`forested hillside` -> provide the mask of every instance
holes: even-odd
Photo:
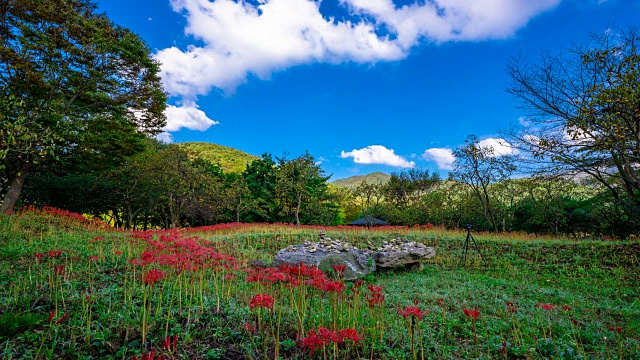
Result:
[[[391,176],[388,174],[380,172],[374,172],[364,175],[358,175],[332,181],[332,184],[343,187],[350,188],[354,188],[366,181],[369,184],[383,184],[389,181]]]
[[[257,160],[259,157],[251,155],[237,149],[212,143],[200,142],[186,142],[177,144],[186,151],[198,156],[203,160],[219,166],[225,173],[230,172],[239,173],[243,172],[246,168],[253,160]]]

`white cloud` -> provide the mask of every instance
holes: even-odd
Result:
[[[198,105],[191,101],[185,101],[181,106],[177,107],[178,106],[169,105],[165,110],[165,114],[167,118],[167,124],[163,130],[166,132],[174,132],[179,130],[182,128],[186,128],[192,130],[204,131],[213,125],[219,124],[218,122],[211,119],[201,110],[199,110]]]
[[[349,152],[341,151],[341,158],[353,157],[355,163],[364,164],[382,164],[396,167],[411,168],[415,167],[415,162],[406,160],[406,159],[398,155],[396,155],[394,149],[388,149],[381,145],[372,145],[365,148],[359,149],[354,149]]]
[[[190,45],[185,48],[172,47],[159,50],[155,56],[162,64],[160,75],[166,91],[183,102],[196,100],[199,95],[206,95],[215,88],[229,93],[252,76],[267,80],[274,73],[297,65],[315,63],[337,63],[351,62],[367,64],[404,59],[422,39],[438,43],[450,41],[476,41],[508,38],[535,16],[555,7],[561,0],[488,0],[480,1],[458,0],[431,0],[398,7],[390,0],[340,0],[339,4],[351,14],[351,20],[344,20],[342,15],[335,17],[320,11],[320,0],[170,0],[174,11],[183,14],[188,22],[184,32],[198,41],[198,45]]]
[[[446,170],[453,170],[453,164],[456,159],[451,149],[447,148],[430,148],[425,151],[422,156],[425,160],[435,161],[439,169]]]
[[[531,121],[525,117],[523,116],[522,116],[518,118],[518,123],[523,127],[527,127],[531,126]]]
[[[482,148],[493,148],[493,156],[495,157],[499,156],[516,154],[518,149],[513,148],[507,141],[501,138],[488,138],[478,142],[478,146]]]
[[[162,132],[157,135],[156,134],[156,139],[164,143],[169,143],[173,142],[173,138],[171,134],[169,132],[163,131],[165,132]]]

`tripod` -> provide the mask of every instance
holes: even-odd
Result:
[[[467,255],[469,248],[470,242],[472,241],[476,249],[483,261],[486,267],[487,263],[487,262],[475,239],[471,233],[471,230],[473,226],[471,224],[467,224],[467,235],[465,241],[463,252],[461,258],[460,265],[466,265]]]

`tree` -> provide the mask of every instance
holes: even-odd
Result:
[[[640,37],[638,29],[631,28],[620,31],[609,31],[594,35],[588,43],[556,56],[545,54],[540,64],[531,65],[518,58],[508,64],[507,71],[512,80],[508,90],[529,114],[529,126],[510,131],[512,143],[525,153],[529,153],[539,172],[590,176],[606,188],[619,206],[630,211],[629,216],[638,217],[640,210],[640,92]]]
[[[497,213],[496,204],[489,188],[491,184],[506,180],[516,169],[511,156],[505,155],[500,156],[494,153],[494,148],[490,146],[481,146],[476,136],[470,135],[465,141],[465,145],[455,150],[454,153],[456,159],[454,163],[454,170],[449,174],[451,179],[466,185],[471,189],[473,196],[477,199],[481,206],[483,215],[491,228],[497,232],[498,228]]]
[[[370,184],[364,181],[353,190],[353,194],[360,206],[362,216],[366,221],[365,225],[369,228],[374,225],[374,216],[379,210],[384,199],[383,190],[384,184],[374,183]]]
[[[166,97],[158,77],[159,65],[150,55],[150,50],[140,38],[128,30],[114,24],[104,15],[94,13],[97,7],[87,0],[5,0],[0,5],[0,166],[2,181],[6,190],[0,212],[11,213],[21,193],[27,173],[40,163],[65,156],[80,151],[79,147],[92,125],[99,121],[106,123],[128,123],[130,131],[148,135],[156,134],[166,122],[163,112],[166,105]]]
[[[264,153],[261,158],[253,161],[248,165],[242,175],[251,193],[251,197],[257,201],[257,206],[251,214],[253,221],[263,221],[272,222],[277,220],[276,217],[277,212],[275,198],[275,189],[277,181],[276,176],[277,169],[276,164],[271,155],[272,154]]]
[[[304,202],[314,198],[318,198],[328,191],[326,182],[330,177],[324,175],[324,171],[316,164],[314,158],[308,152],[291,160],[286,159],[286,154],[282,158],[278,158],[278,169],[276,175],[277,180],[276,189],[277,198],[283,205],[284,211],[293,212],[296,225],[300,226],[300,211]]]

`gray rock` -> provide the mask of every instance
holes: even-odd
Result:
[[[342,264],[346,265],[346,269],[343,275],[345,280],[353,280],[367,275],[376,270],[376,265],[370,252],[366,250],[361,250],[351,247],[347,250],[341,252],[337,249],[326,249],[319,246],[315,248],[315,251],[310,251],[309,246],[301,245],[294,245],[292,250],[288,247],[279,251],[274,258],[274,266],[279,266],[285,264],[289,264],[296,265],[301,263],[310,266],[316,266],[320,269],[326,271],[332,269],[332,265],[338,265]]]
[[[373,257],[378,267],[383,268],[389,268],[404,265],[409,265],[419,263],[424,260],[435,256],[435,249],[415,242],[407,242],[400,245],[391,246],[389,245],[384,245],[379,252],[375,253]],[[412,268],[420,268],[420,266],[409,266]]]

